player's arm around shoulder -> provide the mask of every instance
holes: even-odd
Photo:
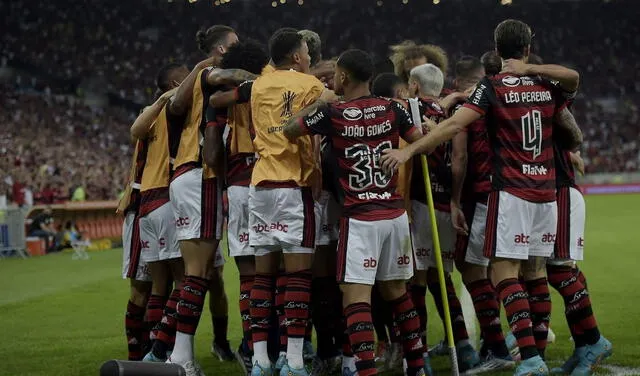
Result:
[[[212,86],[223,85],[228,85],[237,86],[246,81],[251,81],[256,79],[258,75],[249,72],[241,69],[212,69],[207,76],[207,83]]]
[[[328,103],[321,99],[319,99],[314,102],[289,118],[283,130],[284,135],[290,140],[294,140],[299,137],[310,134],[321,134],[318,130],[322,123],[329,120],[328,111]]]
[[[173,89],[166,92],[162,95],[151,105],[146,107],[135,120],[130,130],[131,136],[136,139],[145,139],[153,124],[153,123],[169,100],[175,93],[177,89]]]
[[[186,113],[192,102],[193,90],[196,80],[203,69],[210,67],[213,63],[213,58],[210,57],[198,63],[180,85],[177,90],[174,96],[170,102],[168,110],[175,115],[181,115]]]

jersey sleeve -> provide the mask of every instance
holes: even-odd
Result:
[[[477,85],[473,92],[467,101],[463,106],[467,108],[471,109],[481,114],[481,115],[485,115],[496,101],[495,92],[490,80],[485,76]]]
[[[332,127],[332,123],[330,117],[330,105],[326,104],[319,107],[314,111],[307,115],[299,119],[299,126],[303,129],[305,133],[325,135],[330,135]]]
[[[577,91],[570,92],[565,90],[559,85],[558,81],[551,81],[543,79],[548,82],[546,83],[551,86],[553,98],[555,102],[556,112],[560,112],[565,108],[570,106],[573,102],[576,96]]]
[[[253,83],[253,81],[246,81],[241,84],[235,89],[235,95],[236,103],[245,103],[249,102],[251,98],[251,94]]]
[[[391,101],[391,108],[395,115],[395,122],[398,129],[401,137],[403,138],[413,132],[419,130],[414,125],[412,118],[408,111],[402,105],[395,101]]]
[[[321,95],[325,89],[325,87],[323,83],[315,77],[308,75],[306,75],[309,82],[309,88],[306,93],[305,97],[303,99],[302,106],[305,107],[311,104],[317,100]]]

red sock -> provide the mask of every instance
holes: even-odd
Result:
[[[411,284],[410,289],[411,299],[417,312],[419,319],[420,323],[420,327],[421,337],[424,346],[427,346],[427,317],[426,298],[427,286],[422,286],[415,284]]]
[[[588,290],[588,287],[586,278],[582,271],[576,266],[573,270],[573,273],[577,276],[578,280],[582,283],[585,289]]]
[[[287,328],[286,332],[287,338],[304,338],[307,332],[308,322],[310,312],[311,284],[312,275],[311,270],[306,269],[298,272],[288,273],[288,277],[285,295],[285,313],[287,324]]]
[[[285,303],[285,297],[287,282],[287,275],[283,272],[281,272],[276,281],[275,297],[276,311],[278,318],[279,327],[280,347],[280,352],[286,352],[287,348],[287,335],[286,316],[284,307]]]
[[[390,302],[389,303],[393,311],[395,320],[400,330],[404,356],[407,362],[407,376],[415,376],[424,369],[424,363],[423,354],[427,351],[421,337],[421,323],[413,303],[409,296],[406,292],[404,295],[397,299]]]
[[[476,315],[479,321],[484,342],[493,352],[496,356],[503,357],[509,355],[505,342],[500,320],[500,305],[496,291],[491,282],[487,279],[473,281],[466,286],[468,289],[474,305]]]
[[[251,325],[250,302],[250,297],[254,282],[254,276],[240,276],[240,284],[239,307],[242,321],[243,335],[249,349],[253,351],[253,344],[251,336]]]
[[[502,280],[496,287],[505,309],[510,328],[516,339],[521,353],[522,361],[539,355],[536,348],[536,344],[533,335],[530,310],[527,293],[523,289],[518,279],[514,278]]]
[[[250,310],[252,341],[253,343],[261,341],[268,341],[268,337],[270,326],[271,304],[273,296],[273,277],[270,275],[260,274],[256,274],[254,281],[253,287],[250,294]]]
[[[539,354],[544,358],[544,353],[546,349],[552,303],[546,277],[526,282],[527,291],[529,296],[529,302],[531,313],[531,317],[533,328],[533,332]]]
[[[466,326],[461,304],[457,296],[455,288],[452,281],[450,273],[446,273],[445,277],[448,301],[452,326],[454,337],[456,343],[466,340],[468,341],[469,337]]]
[[[153,346],[153,352],[155,356],[161,359],[166,358],[166,351],[172,348],[175,341],[175,337],[177,326],[177,306],[180,296],[182,284],[178,288],[174,288],[164,308],[163,315],[156,334],[156,339]]]
[[[202,311],[207,291],[209,290],[209,282],[207,279],[191,276],[186,276],[181,290],[179,303],[177,305],[177,331],[183,333],[190,335],[195,335]]]
[[[125,317],[125,328],[128,344],[128,360],[135,361],[142,360],[143,356],[144,356],[142,346],[145,341],[143,337],[144,327],[144,323],[145,307],[140,307],[129,301],[127,305],[127,309]]]
[[[570,267],[564,266],[548,266],[548,274],[549,282],[562,296],[565,303],[565,313],[569,327],[578,338],[575,338],[577,347],[582,344],[595,344],[600,338],[600,334],[595,317],[593,313],[589,295],[584,285]]]
[[[154,341],[157,337],[157,332],[159,329],[158,325],[162,319],[163,313],[163,309],[166,303],[166,300],[164,296],[156,295],[151,295],[147,303],[145,319],[145,324],[150,332],[150,340]]]
[[[371,313],[371,306],[366,303],[356,303],[350,305],[345,308],[346,324],[353,355],[356,359],[356,367],[358,376],[368,376],[377,374],[375,362],[374,345],[374,332]]]

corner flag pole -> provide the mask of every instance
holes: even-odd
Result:
[[[448,297],[446,287],[445,277],[439,238],[435,214],[434,204],[432,194],[429,170],[426,155],[421,156],[421,161],[430,220],[431,224],[433,242],[441,294],[444,311],[444,315],[447,339],[450,355],[452,371],[452,376],[459,376],[459,370],[457,360],[457,356],[453,334]]]

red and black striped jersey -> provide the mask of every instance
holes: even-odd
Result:
[[[481,80],[465,106],[485,116],[490,143],[493,155],[492,160],[493,171],[492,184],[494,190],[504,190],[520,198],[533,202],[548,202],[555,201],[556,178],[553,147],[553,119],[556,113],[564,108],[567,100],[574,93],[565,93],[550,81],[540,77],[518,76],[507,74],[501,74],[490,77],[486,77]]]
[[[451,143],[450,141],[438,146],[432,153],[427,156],[432,194],[435,208],[441,211],[450,211],[450,205],[452,181],[451,170]],[[420,156],[415,156],[413,160],[410,195],[411,200],[415,200],[426,204],[427,200]],[[418,102],[419,118],[422,119],[426,116],[435,122],[440,123],[446,116],[443,110],[435,100],[427,98],[419,98]]]
[[[467,134],[467,164],[465,180],[463,191],[463,201],[481,201],[485,202],[491,189],[491,180],[492,168],[491,164],[492,158],[492,154],[486,127],[486,120],[484,117],[469,125],[466,130]],[[461,102],[454,107],[454,112],[462,106],[465,102]]]
[[[571,163],[570,151],[561,148],[555,141],[553,146],[554,152],[556,171],[556,188],[567,187],[572,187],[577,188],[575,177],[575,171],[572,162]]]
[[[351,101],[325,105],[300,120],[300,127],[307,133],[329,136],[338,167],[336,172],[344,198],[343,205],[343,215],[356,219],[370,221],[396,218],[405,213],[403,198],[396,192],[397,182],[397,174],[389,176],[381,169],[379,161],[383,150],[398,148],[399,138],[418,130],[414,127],[409,113],[398,103],[389,99],[371,96],[366,96]]]

